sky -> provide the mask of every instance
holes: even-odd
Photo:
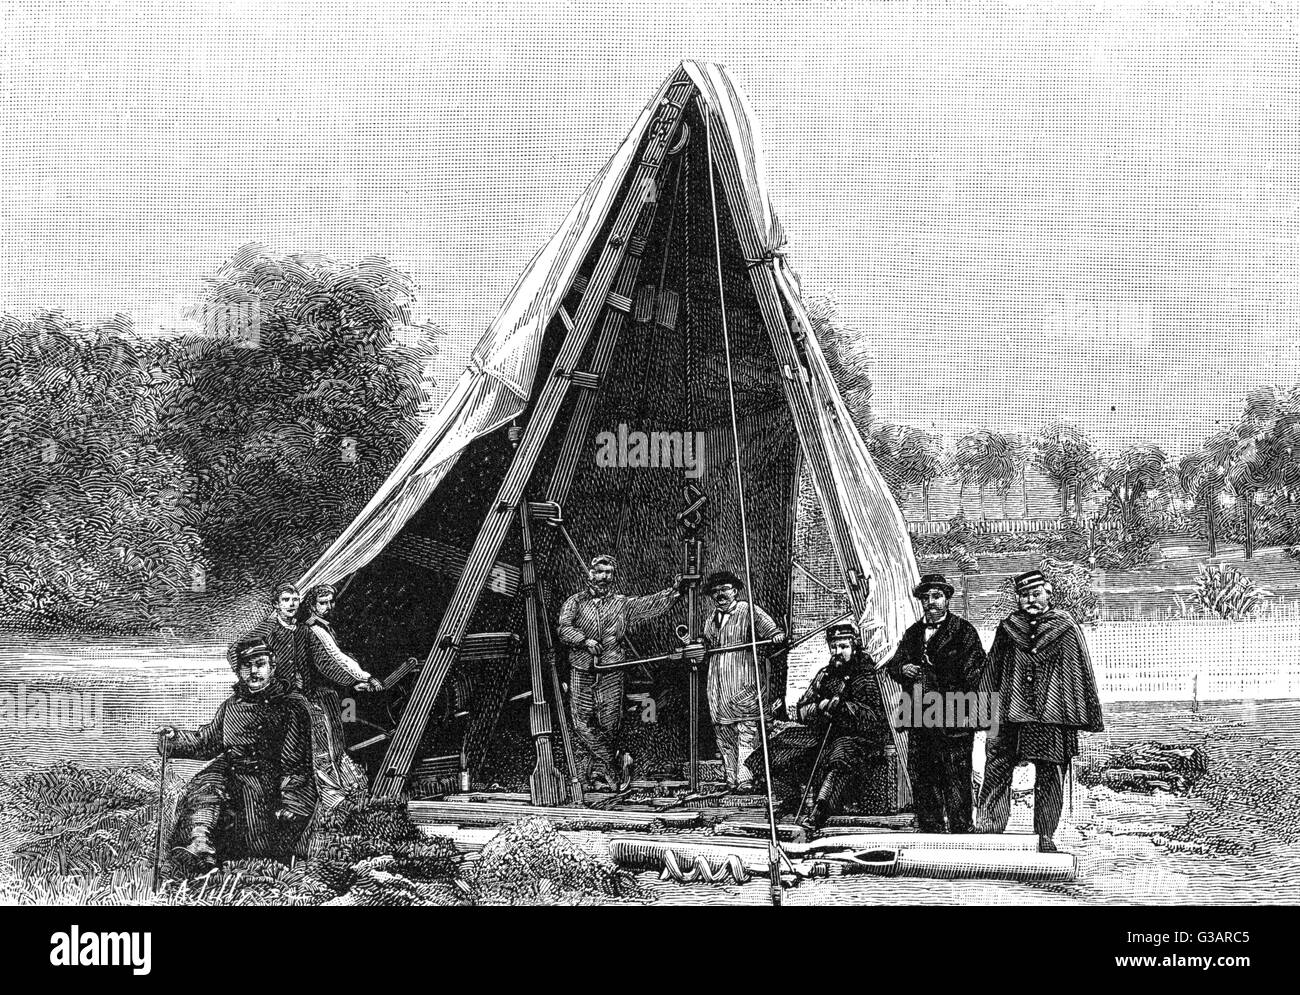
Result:
[[[830,295],[872,356],[877,415],[947,433],[978,426],[1023,431],[1066,416],[1114,448],[1142,439],[1180,454],[1236,415],[1249,388],[1300,381],[1300,6],[872,4],[791,0],[755,3],[659,2],[410,3],[160,3],[0,0],[0,310],[21,315],[52,307],[89,321],[124,312],[144,331],[176,329],[220,263],[249,241],[351,261],[381,254],[412,275],[420,289],[417,313],[447,330],[444,381],[449,384],[516,278],[682,57],[721,61],[750,99],[764,135],[773,198],[806,292]]]

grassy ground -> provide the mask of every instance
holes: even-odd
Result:
[[[399,806],[366,803],[324,828],[310,858],[291,868],[272,862],[237,862],[201,880],[169,880],[157,894],[151,886],[158,792],[156,766],[32,768],[11,757],[0,759],[0,903],[80,905],[145,904],[181,905],[324,904],[400,905],[693,904],[762,904],[768,901],[766,881],[723,887],[660,882],[654,874],[628,875],[600,856],[601,846],[579,846],[542,820],[525,820],[503,830],[470,862],[445,840],[420,835]],[[1107,734],[1086,741],[1090,755],[1146,740],[1197,746],[1206,757],[1206,772],[1181,792],[1118,790],[1103,778],[1082,777],[1057,835],[1058,845],[1079,858],[1079,880],[1068,885],[1030,885],[1016,882],[862,878],[807,882],[787,893],[787,904],[1295,904],[1300,894],[1300,702],[1206,705],[1199,711],[1153,703],[1109,706]],[[1010,829],[1027,832],[1033,821],[1028,777],[1021,774]],[[173,779],[165,787],[164,806],[170,811],[181,784]]]
[[[314,837],[311,856],[290,866],[267,860],[233,861],[204,877],[184,879],[167,872],[158,890],[152,884],[159,797],[156,769],[149,765],[86,768],[71,764],[35,769],[9,757],[0,759],[0,905],[435,905],[598,904],[638,900],[640,889],[611,863],[581,852],[544,820],[528,820],[503,829],[470,866],[449,841],[424,835],[409,821],[403,804],[357,800],[326,822]],[[173,777],[163,788],[163,808],[170,814],[182,784]]]

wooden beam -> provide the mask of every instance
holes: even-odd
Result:
[[[529,780],[531,799],[535,805],[555,806],[566,800],[565,783],[555,768],[551,737],[552,732],[551,711],[546,700],[546,683],[543,672],[542,626],[549,627],[549,621],[542,616],[537,591],[537,580],[528,503],[523,501],[518,507],[523,559],[525,620],[531,684],[530,732],[534,741],[536,763]],[[563,702],[556,702],[557,709],[563,707]]]
[[[421,536],[408,535],[398,537],[379,554],[388,557],[441,574],[453,580],[459,579],[469,553],[447,543]],[[492,564],[485,585],[488,590],[509,597],[514,597],[519,593],[521,570],[515,565],[498,561]]]
[[[623,828],[649,827],[657,821],[676,828],[686,828],[700,825],[702,813],[689,811],[673,812],[612,810],[595,810],[527,805],[503,802],[491,803],[468,802],[410,801],[407,806],[411,821],[417,825],[451,824],[456,825],[499,825],[532,816],[539,816],[555,822],[610,826]]]
[[[541,385],[519,447],[499,488],[492,508],[482,525],[456,589],[445,610],[433,647],[391,742],[373,789],[376,796],[393,798],[401,796],[416,752],[427,726],[429,714],[456,655],[456,646],[468,627],[488,573],[515,518],[514,510],[519,504],[566,397],[571,381],[553,375]],[[624,259],[626,243],[646,206],[654,203],[646,198],[651,191],[645,182],[657,174],[682,113],[670,100],[659,104],[647,129],[640,164],[592,274],[574,320],[574,329],[566,335],[553,369],[571,370],[580,358],[600,315],[609,313],[606,302]],[[693,85],[686,79],[677,79],[666,90],[686,97]]]

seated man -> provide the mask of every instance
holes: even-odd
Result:
[[[826,633],[831,662],[816,674],[794,710],[799,725],[789,725],[773,736],[771,744],[774,789],[786,811],[797,811],[806,792],[812,800],[803,820],[810,829],[820,829],[829,817],[838,813],[846,793],[857,786],[869,758],[879,755],[891,737],[872,658],[862,649],[858,627],[850,621],[832,626]],[[750,765],[761,765],[761,757],[756,754]]]
[[[312,770],[311,719],[306,699],[275,677],[275,661],[264,640],[252,637],[235,646],[234,665],[238,681],[233,693],[218,709],[213,721],[192,732],[168,726],[157,731],[168,740],[168,754],[179,758],[213,760],[191,780],[178,804],[176,823],[171,836],[173,861],[181,871],[201,873],[223,860],[244,857],[267,857],[285,861],[306,854],[307,831],[318,795]]]

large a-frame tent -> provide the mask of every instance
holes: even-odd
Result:
[[[508,644],[530,664],[533,800],[552,804],[568,795],[551,749],[559,680],[547,673],[555,619],[564,596],[583,586],[582,558],[603,551],[618,557],[620,586],[631,594],[662,588],[676,572],[698,575],[725,568],[751,578],[750,597],[777,618],[789,615],[797,488],[803,466],[809,470],[839,570],[826,584],[841,589],[879,659],[915,617],[910,591],[918,576],[904,522],[836,390],[783,252],[784,234],[770,202],[758,131],[747,101],[719,65],[685,61],[660,88],[631,131],[515,285],[446,402],[366,507],[301,578],[303,584],[346,582],[337,620],[346,644],[381,676],[407,657],[415,658],[413,690],[372,769],[375,794],[399,797],[420,758],[465,749],[475,765],[504,731],[526,723],[504,703],[512,692]],[[685,720],[699,677],[671,664],[654,670],[658,722],[633,724],[647,754],[684,757],[708,719]],[[697,632],[704,604],[692,604],[634,633],[635,653],[655,656],[679,646],[675,623]],[[606,465],[612,437],[624,464],[636,464],[634,432],[658,433],[655,465]],[[702,461],[690,467],[676,441],[703,433]],[[771,675],[773,697],[784,691],[780,664]],[[483,633],[514,633],[519,639],[493,643]]]

